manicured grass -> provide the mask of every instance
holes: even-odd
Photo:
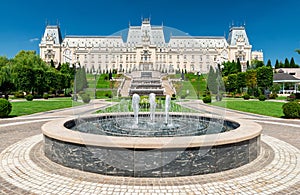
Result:
[[[205,75],[201,75],[200,77],[191,73],[187,73],[189,74],[185,74],[185,81],[177,82],[173,83],[173,85],[176,89],[177,93],[178,96],[186,95],[187,90],[189,91],[189,95],[185,98],[192,99],[198,99],[198,98],[197,94],[199,90],[199,95],[202,96],[206,90],[206,82]],[[170,78],[181,78],[181,74],[177,74],[175,75],[170,75]]]
[[[269,116],[277,117],[281,117],[284,115],[282,109],[283,102],[260,101],[255,101],[249,100],[251,101],[245,100],[242,101],[240,100],[236,101],[228,101],[214,102],[211,104],[217,106],[221,107],[225,107],[230,109],[242,111],[247,112],[264,115]]]
[[[75,106],[83,104],[78,102],[73,102],[70,97],[66,98],[56,98],[45,100],[24,101],[16,102],[11,102],[12,106],[12,111],[9,116],[19,116],[32,114],[40,112],[43,112],[51,110],[66,108]]]

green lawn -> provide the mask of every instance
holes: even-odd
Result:
[[[229,101],[213,102],[212,105],[213,105],[221,107],[225,107],[230,109],[242,111],[252,113],[259,114],[263,115],[276,117],[280,117],[284,116],[282,109],[283,102],[260,101],[256,101],[238,100],[236,101],[233,100]]]
[[[19,116],[33,114],[35,113],[58,109],[72,107],[77,105],[82,105],[82,103],[74,102],[74,104],[70,97],[67,98],[56,98],[45,100],[24,101],[16,102],[11,102],[12,106],[12,111],[9,116]]]
[[[206,82],[205,75],[201,75],[199,78],[198,76],[191,73],[187,73],[189,74],[185,74],[185,81],[177,82],[173,83],[174,87],[176,88],[177,94],[178,96],[186,95],[187,90],[190,92],[186,98],[191,99],[198,99],[198,98],[197,94],[199,90],[200,96],[204,96],[203,95],[206,89]],[[181,74],[177,74],[175,75],[171,75],[170,78],[181,78]]]

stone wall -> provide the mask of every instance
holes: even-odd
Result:
[[[158,149],[134,149],[114,148],[95,146],[89,146],[78,144],[64,142],[48,137],[44,134],[44,145],[45,155],[52,161],[71,168],[108,175],[136,177],[171,177],[196,175],[219,172],[239,167],[248,163],[256,159],[260,152],[260,135],[251,139],[237,143],[221,145],[209,147],[198,147],[182,149],[178,148]]]

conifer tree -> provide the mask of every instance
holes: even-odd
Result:
[[[290,68],[296,68],[297,67],[295,63],[293,56],[290,61]]]
[[[276,59],[275,68],[276,69],[280,68],[278,59]]]
[[[267,62],[267,66],[266,64],[267,67],[272,67],[271,61],[270,58]]]
[[[288,59],[286,57],[285,59],[284,68],[290,68],[290,64]]]

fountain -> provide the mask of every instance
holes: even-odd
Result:
[[[156,95],[154,93],[150,93],[149,97],[150,107],[150,119],[153,124],[155,121],[155,117],[156,101]]]
[[[151,93],[149,97],[150,109],[140,112],[139,105],[141,99],[139,95],[133,94],[130,114],[128,101],[122,100],[119,108],[122,112],[97,114],[78,118],[74,117],[68,119],[56,120],[45,124],[42,128],[44,136],[44,147],[45,155],[51,160],[65,166],[91,172],[107,175],[137,177],[172,177],[198,175],[223,171],[236,168],[246,164],[256,159],[260,152],[260,140],[261,128],[258,124],[240,119],[225,119],[221,117],[209,117],[203,113],[179,112],[170,112],[173,104],[168,94],[165,99],[165,105],[161,110],[157,109],[155,94]]]
[[[136,94],[134,94],[132,100],[132,106],[134,114],[134,124],[137,125],[138,125],[138,118],[139,108],[140,96]]]

